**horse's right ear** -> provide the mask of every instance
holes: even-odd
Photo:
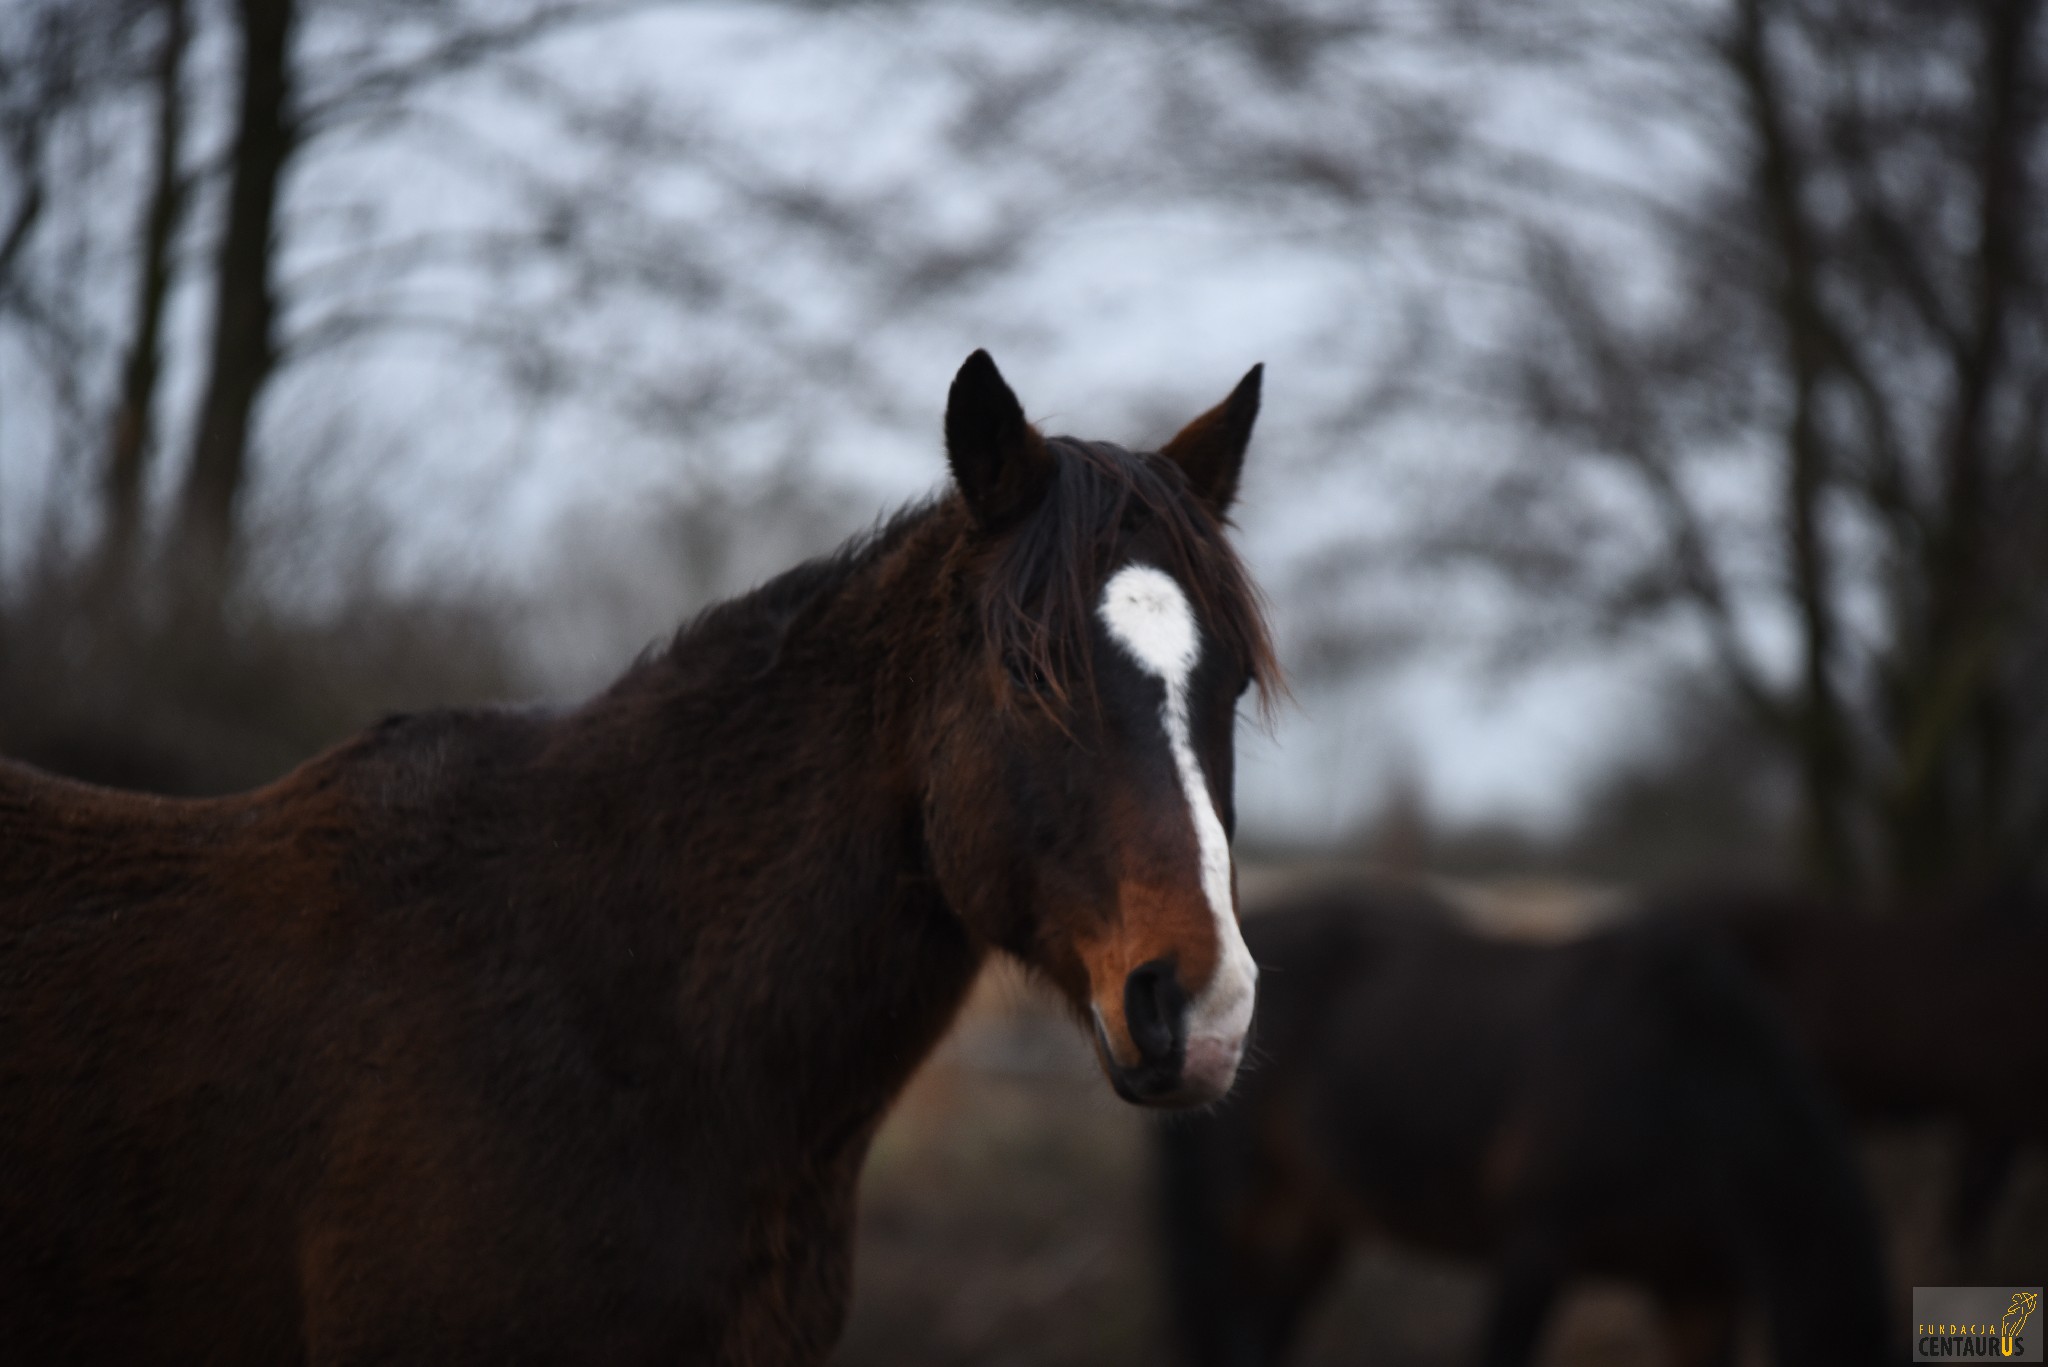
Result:
[[[985,350],[976,350],[964,363],[951,385],[945,421],[946,446],[950,468],[978,527],[997,532],[1032,510],[1043,496],[1053,475],[1053,458],[1041,437],[1025,418],[1021,406]]]

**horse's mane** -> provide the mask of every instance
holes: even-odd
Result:
[[[1194,596],[1196,611],[1223,648],[1243,665],[1267,705],[1283,685],[1258,597],[1220,522],[1196,500],[1174,462],[1102,443],[1057,437],[1046,441],[1056,469],[1043,500],[997,545],[978,603],[985,646],[995,663],[1019,667],[1045,681],[1040,700],[1057,711],[1093,699],[1087,625],[1120,538],[1142,525],[1158,528],[1168,572]],[[958,495],[944,495],[911,504],[828,554],[798,565],[748,592],[709,606],[643,655],[626,678],[644,677],[651,669],[695,680],[713,671],[756,678],[774,664],[790,629],[808,612],[900,545]]]
[[[756,678],[774,665],[789,630],[812,606],[823,603],[867,566],[889,553],[930,516],[940,499],[913,502],[829,552],[803,562],[738,595],[708,605],[686,621],[669,637],[646,649],[620,683],[655,673],[692,679],[735,669],[741,678]]]

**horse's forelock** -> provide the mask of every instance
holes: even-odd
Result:
[[[1026,669],[1044,681],[1034,695],[1038,703],[1060,716],[1095,704],[1091,656],[1086,644],[1097,597],[1130,531],[1141,523],[1159,529],[1167,563],[1159,565],[1188,591],[1202,623],[1235,658],[1244,661],[1267,716],[1284,687],[1257,592],[1225,534],[1223,524],[1191,490],[1173,462],[1137,454],[1111,444],[1052,437],[1047,444],[1056,461],[1056,473],[1039,507],[1007,535],[991,566],[982,594],[983,637],[993,665]]]

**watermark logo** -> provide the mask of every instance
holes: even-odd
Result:
[[[1992,1362],[2043,1363],[2043,1336],[2037,1318],[2043,1287],[1915,1287],[1913,1297],[1915,1328],[1914,1362]]]

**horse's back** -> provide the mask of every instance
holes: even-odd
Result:
[[[30,1362],[617,1361],[707,1358],[727,1307],[713,1306],[745,1257],[743,1193],[695,1184],[690,1118],[646,1115],[646,1063],[618,1039],[650,1013],[638,996],[592,994],[587,983],[616,981],[575,958],[602,949],[603,883],[532,859],[563,807],[529,765],[555,736],[536,716],[434,713],[378,726],[261,791],[214,801],[170,801],[111,792],[0,765],[0,1344],[0,1358]]]
[[[1724,941],[1768,987],[1842,1102],[1861,1119],[1906,1120],[1952,1114],[1985,1131],[2048,1140],[2048,1104],[2039,1089],[2011,1088],[2009,1078],[2048,1068],[2048,997],[2038,987],[2048,968],[2048,924],[2038,900],[2024,897],[1949,899],[1882,917],[1776,888],[1695,888],[1653,897],[1644,917],[1692,925]],[[1966,999],[1969,1011],[1915,1011],[1913,1004]]]
[[[1247,918],[1247,937],[1263,968],[1260,1048],[1266,1063],[1249,1080],[1246,1113],[1267,1106],[1295,1109],[1304,1140],[1379,1221],[1418,1241],[1477,1253],[1523,1210],[1564,1199],[1624,1226],[1645,1210],[1666,1206],[1672,1224],[1716,1218],[1694,1198],[1722,1181],[1730,1163],[1766,1162],[1789,1109],[1805,1113],[1810,1086],[1774,1017],[1739,965],[1706,937],[1676,926],[1622,926],[1559,945],[1507,942],[1471,933],[1447,909],[1410,891],[1354,887],[1297,898]],[[1730,1153],[1730,1142],[1750,1145],[1754,1153]]]
[[[426,925],[411,935],[377,896],[406,876],[384,866],[406,821],[433,830],[435,750],[371,731],[256,792],[216,800],[164,799],[91,787],[0,761],[0,1337],[30,1361],[289,1361],[303,1352],[303,1295],[322,1197],[343,1160],[377,1146],[364,1117],[383,1113],[390,1130],[422,1125],[435,1100],[410,1072],[451,1011],[432,976],[438,950]],[[391,1114],[397,1090],[416,1093],[409,1115]]]
[[[296,1345],[295,1278],[290,1259],[289,1188],[305,1181],[290,1150],[305,1111],[294,1095],[303,1082],[291,1062],[305,1053],[307,966],[286,918],[267,918],[239,885],[264,827],[260,802],[171,800],[94,788],[0,761],[0,1335],[29,1361],[162,1360],[216,1354],[231,1360],[246,1341],[288,1360]]]
[[[213,804],[108,789],[51,775],[0,756],[0,924],[19,924],[50,914],[67,899],[91,895],[92,887],[120,880],[123,862],[175,832]]]

